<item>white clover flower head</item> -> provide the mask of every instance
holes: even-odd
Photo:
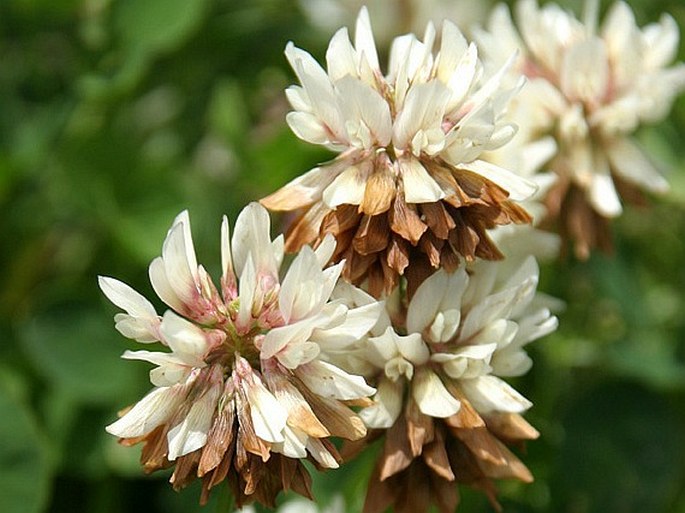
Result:
[[[289,43],[284,51],[301,85],[293,85],[285,92],[293,109],[286,120],[297,137],[340,153],[333,161],[316,167],[261,201],[273,210],[292,210],[304,207],[306,212],[289,232],[286,244],[290,250],[322,238],[325,233],[333,233],[340,242],[333,260],[347,259],[344,277],[356,284],[368,278],[373,295],[392,290],[401,274],[426,274],[425,269],[412,273],[412,267],[436,268],[455,265],[459,258],[500,258],[495,246],[491,245],[485,230],[499,224],[529,222],[528,214],[513,203],[527,198],[537,190],[535,184],[507,170],[479,158],[483,152],[500,147],[511,139],[517,129],[504,116],[509,99],[521,88],[522,80],[506,85],[503,80],[515,59],[515,54],[493,74],[484,73],[475,44],[468,43],[457,27],[447,20],[443,23],[439,47],[434,54],[436,31],[429,23],[422,40],[409,33],[392,41],[387,72],[381,70],[367,9],[363,7],[358,16],[353,43],[345,27],[332,37],[326,55],[326,70],[307,52]],[[406,257],[415,249],[420,258]]]
[[[368,376],[377,375],[377,391],[373,405],[361,410],[360,415],[368,426],[374,428],[390,428],[405,408],[405,391],[409,389],[409,401],[413,401],[423,415],[436,418],[448,418],[458,413],[465,399],[481,415],[496,413],[523,413],[532,405],[502,378],[521,375],[528,371],[532,363],[525,351],[525,345],[555,330],[558,320],[536,294],[539,271],[535,259],[529,256],[514,265],[510,262],[479,262],[468,270],[461,268],[451,274],[440,270],[422,283],[409,303],[404,326],[396,327],[385,318],[386,325],[381,335],[368,337],[364,349],[374,370],[366,371]],[[377,333],[384,326],[378,325],[371,334]]]
[[[327,438],[332,435],[355,439],[365,435],[364,423],[342,402],[363,399],[375,391],[361,378],[320,359],[321,345],[341,351],[350,341],[337,335],[346,332],[364,335],[376,322],[382,310],[381,302],[350,309],[341,301],[331,301],[331,295],[343,265],[324,268],[336,244],[328,237],[316,251],[304,246],[281,280],[280,273],[283,256],[283,236],[271,240],[269,216],[263,207],[253,202],[239,214],[232,237],[225,216],[221,228],[222,273],[219,290],[196,260],[187,211],[177,216],[163,244],[162,255],[150,264],[150,279],[154,290],[170,308],[160,317],[150,302],[124,283],[109,277],[99,277],[100,287],[107,297],[126,312],[115,315],[116,328],[124,335],[143,343],[160,342],[169,351],[125,351],[123,358],[149,361],[156,366],[149,375],[155,388],[106,430],[130,443],[145,441],[150,447],[144,454],[144,464],[149,471],[176,461],[172,483],[179,488],[194,478],[192,460],[196,463],[198,477],[203,478],[203,501],[212,487],[225,478],[227,468],[234,467],[228,478],[239,492],[238,503],[243,503],[262,485],[251,480],[256,460],[278,474],[291,473],[285,481],[297,491],[310,495],[298,459],[310,457],[323,467],[338,467],[339,456]],[[271,503],[279,488],[268,487],[257,495]]]
[[[621,190],[630,190],[637,194],[640,188],[652,193],[665,193],[669,185],[630,136],[640,125],[661,120],[668,114],[674,99],[685,87],[685,64],[671,64],[676,56],[679,37],[677,25],[671,16],[664,14],[659,21],[640,28],[630,7],[621,0],[613,4],[600,25],[597,0],[587,0],[582,21],[553,3],[538,7],[536,0],[520,0],[516,5],[514,21],[504,4],[495,9],[485,29],[476,30],[475,36],[486,56],[495,63],[502,62],[517,48],[521,53],[514,68],[529,79],[511,110],[513,120],[525,124],[522,145],[551,135],[556,141],[557,149],[549,166],[560,178],[548,197],[551,217],[560,216],[571,238],[576,239],[578,256],[587,256],[588,248],[594,245],[607,247],[610,243],[604,233],[605,228],[589,226],[593,223],[602,225],[622,212]],[[579,191],[586,207],[579,206],[574,191]],[[592,215],[580,211],[590,207]]]

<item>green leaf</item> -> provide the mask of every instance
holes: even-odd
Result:
[[[51,475],[51,468],[47,447],[26,404],[14,396],[4,385],[0,383],[0,451],[0,467],[2,471],[2,479],[0,479],[0,501],[3,513],[37,513],[43,510],[48,498]]]
[[[151,53],[167,51],[178,47],[190,36],[202,19],[207,2],[203,0],[123,0],[115,4],[115,25],[125,45],[131,49],[145,53]]]
[[[84,403],[108,404],[134,398],[139,390],[140,380],[140,368],[123,361],[119,357],[124,347],[113,326],[109,313],[105,311],[96,311],[74,306],[63,311],[53,311],[40,315],[24,326],[21,332],[21,341],[30,359],[37,369],[50,381]]]

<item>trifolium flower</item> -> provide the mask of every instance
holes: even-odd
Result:
[[[293,109],[286,120],[297,137],[340,153],[336,158],[311,170],[261,201],[272,210],[304,210],[289,230],[285,247],[292,251],[309,242],[319,243],[328,232],[334,234],[338,242],[333,261],[347,260],[343,276],[356,285],[368,280],[368,288],[375,297],[394,288],[400,275],[406,274],[410,291],[439,267],[456,270],[462,258],[471,261],[476,258],[501,259],[501,254],[486,232],[497,225],[528,222],[530,217],[516,202],[532,195],[536,186],[512,172],[479,159],[482,152],[500,147],[512,138],[516,127],[503,120],[506,105],[522,83],[505,88],[501,82],[514,57],[491,76],[484,73],[475,44],[469,44],[455,25],[447,21],[443,24],[438,51],[433,53],[437,31],[429,23],[422,41],[412,34],[396,37],[391,46],[387,76],[381,70],[367,11],[362,9],[357,20],[354,45],[344,27],[333,36],[326,55],[327,69],[323,69],[310,54],[288,43],[285,53],[301,84],[290,87],[286,92]]]
[[[357,350],[332,359],[350,370],[364,374],[377,388],[373,404],[358,413],[371,430],[367,440],[348,446],[351,455],[375,438],[384,436],[384,448],[371,478],[364,513],[380,513],[392,505],[397,512],[428,511],[432,501],[442,513],[453,513],[458,503],[457,481],[483,489],[496,505],[494,479],[513,478],[529,483],[533,477],[522,463],[503,443],[535,438],[539,435],[521,416],[532,403],[506,382],[506,378],[526,374],[532,363],[524,348],[527,344],[555,330],[558,324],[545,301],[536,294],[538,268],[534,258],[528,257],[517,261],[489,262],[481,261],[468,268],[461,267],[451,274],[440,270],[424,281],[408,303],[398,292],[387,299],[388,311]],[[372,298],[356,295],[355,304],[370,302]]]
[[[329,300],[342,269],[342,264],[323,269],[336,247],[332,238],[326,238],[316,251],[305,245],[282,278],[279,273],[283,258],[283,236],[271,241],[269,216],[263,207],[253,202],[238,215],[232,238],[225,216],[221,228],[221,281],[218,289],[196,259],[187,211],[177,216],[163,244],[162,255],[151,262],[149,273],[153,289],[170,308],[160,317],[148,300],[125,284],[112,278],[100,277],[99,284],[106,296],[125,312],[115,315],[116,328],[125,336],[143,343],[160,342],[167,351],[126,351],[122,357],[154,363],[150,378],[155,388],[106,429],[128,446],[143,441],[142,464],[147,472],[176,465],[170,481],[177,490],[196,478],[202,479],[202,502],[206,501],[210,489],[226,479],[239,505],[256,500],[271,507],[280,489],[290,489],[311,498],[310,478],[301,461],[307,457],[321,468],[337,468],[340,458],[329,437],[336,435],[353,441],[366,435],[364,424],[346,403],[364,404],[364,399],[375,392],[363,379],[320,359],[320,344],[340,350],[362,337],[376,323],[383,307],[379,302],[349,309],[342,300]]]
[[[559,229],[566,239],[574,240],[576,255],[585,259],[593,247],[611,249],[609,221],[622,213],[622,202],[642,197],[641,190],[660,194],[668,190],[668,184],[630,136],[641,124],[659,121],[667,115],[674,99],[685,86],[685,66],[681,63],[670,66],[676,55],[679,37],[677,25],[671,16],[663,14],[659,22],[638,28],[632,9],[622,1],[614,3],[598,28],[598,1],[588,0],[583,21],[552,3],[539,8],[535,0],[519,0],[514,23],[506,6],[500,5],[493,13],[486,30],[478,30],[475,35],[484,53],[496,63],[506,61],[513,50],[521,51],[514,69],[529,79],[512,110],[513,119],[526,124],[527,143],[551,136],[556,140],[557,148],[549,165],[559,178],[546,196],[550,219],[559,221]]]

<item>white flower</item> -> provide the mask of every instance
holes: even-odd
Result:
[[[158,341],[170,351],[126,351],[123,358],[149,361],[156,366],[150,373],[155,389],[106,430],[128,441],[144,440],[151,443],[160,428],[167,443],[157,443],[144,464],[151,469],[159,468],[163,459],[172,461],[198,454],[198,477],[215,471],[223,458],[242,458],[225,444],[232,443],[266,464],[274,452],[295,460],[310,455],[323,467],[337,467],[339,458],[333,446],[325,440],[332,435],[356,439],[366,434],[362,421],[340,401],[359,400],[376,392],[361,378],[320,359],[321,347],[334,352],[352,343],[344,334],[362,338],[374,326],[384,306],[374,301],[360,307],[349,307],[341,300],[330,301],[342,265],[324,268],[336,244],[328,237],[316,251],[304,246],[281,280],[280,271],[283,255],[283,237],[271,241],[268,213],[255,202],[240,212],[231,238],[226,217],[222,225],[222,273],[220,293],[195,257],[187,212],[178,216],[168,234],[161,255],[150,264],[150,276],[154,289],[171,309],[159,318],[151,304],[131,288],[113,278],[99,277],[100,287],[109,299],[127,312],[114,317],[120,333],[145,343]],[[193,476],[173,474],[172,481],[178,487]],[[246,479],[243,459],[236,462],[239,479]]]
[[[532,404],[501,378],[522,375],[530,368],[531,362],[523,346],[557,329],[557,321],[542,298],[535,293],[538,279],[538,268],[534,258],[528,257],[514,265],[510,262],[478,262],[468,270],[461,268],[451,274],[439,271],[423,282],[409,302],[404,326],[394,326],[389,319],[397,318],[396,313],[382,319],[371,334],[383,330],[382,334],[369,337],[359,346],[358,357],[364,357],[372,365],[365,373],[370,378],[377,375],[377,392],[372,406],[361,410],[360,415],[370,428],[390,428],[402,410],[406,387],[410,389],[410,396],[424,415],[436,418],[447,418],[457,413],[464,398],[482,415],[497,413],[522,413]]]
[[[506,6],[502,5],[495,9],[485,30],[476,30],[476,38],[484,52],[494,63],[504,62],[515,49],[521,52],[514,68],[530,79],[512,107],[512,119],[522,126],[521,146],[552,136],[558,145],[549,167],[559,176],[559,182],[549,201],[552,216],[569,217],[567,231],[586,246],[593,245],[594,234],[579,234],[582,214],[576,212],[569,215],[561,209],[573,209],[573,189],[579,190],[590,207],[602,218],[612,218],[621,214],[623,205],[616,185],[645,189],[649,192],[662,193],[668,190],[668,183],[648,160],[630,136],[641,124],[659,121],[666,116],[674,99],[685,87],[685,66],[681,63],[670,66],[676,55],[678,44],[678,27],[671,16],[663,14],[659,22],[639,28],[631,8],[623,1],[615,2],[599,27],[597,1],[587,1],[583,21],[551,2],[539,8],[535,0],[521,0],[517,3],[514,24]]]
[[[423,265],[438,269],[445,260],[450,265],[462,258],[499,258],[485,230],[501,224],[529,222],[528,214],[514,203],[532,196],[537,185],[504,168],[482,160],[484,152],[501,147],[513,137],[517,128],[505,119],[506,105],[523,83],[503,84],[515,54],[492,74],[484,72],[475,44],[468,43],[457,27],[445,20],[437,46],[435,27],[429,23],[422,40],[411,34],[398,37],[391,44],[387,72],[382,72],[367,10],[363,8],[357,19],[353,43],[345,27],[336,32],[327,49],[325,70],[309,53],[289,43],[284,52],[301,84],[289,87],[285,93],[293,109],[287,116],[287,123],[299,138],[340,153],[334,160],[314,168],[261,201],[271,210],[307,209],[291,229],[285,243],[290,250],[322,239],[325,233],[333,233],[340,243],[333,261],[347,260],[344,277],[357,285],[369,278],[369,289],[374,296],[391,291],[401,274],[426,276],[425,271],[409,272]],[[421,257],[409,258],[408,254],[414,251]]]

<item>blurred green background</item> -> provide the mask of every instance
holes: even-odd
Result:
[[[146,266],[158,254],[168,226],[179,211],[189,207],[199,259],[212,271],[218,268],[220,215],[226,213],[233,219],[243,205],[272,191],[329,154],[298,141],[285,124],[284,88],[294,80],[281,51],[290,39],[322,59],[331,30],[315,26],[296,0],[1,0],[0,9],[0,510],[4,513],[73,512],[93,513],[222,511],[220,496],[203,509],[197,506],[198,488],[174,494],[163,475],[143,476],[137,464],[138,450],[122,448],[102,429],[149,388],[146,363],[125,362],[118,357],[130,344],[113,329],[114,307],[103,298],[96,286],[97,274],[117,276],[152,298]],[[672,182],[673,192],[646,209],[630,208],[615,225],[617,251],[613,257],[595,256],[587,263],[564,261],[543,265],[541,289],[568,302],[557,333],[532,345],[535,368],[515,385],[536,403],[527,418],[542,431],[541,439],[528,445],[524,459],[538,478],[533,485],[500,484],[504,512],[620,513],[685,512],[685,141],[685,100],[679,99],[669,120],[638,135]],[[344,493],[351,512],[359,510],[373,454],[343,469],[316,477],[316,491],[324,504],[337,492]],[[669,11],[685,27],[685,6],[681,0],[631,1],[641,24],[658,19],[660,11]],[[492,511],[480,496],[463,489],[462,512]],[[440,8],[458,20],[473,19],[466,1],[446,2]],[[395,33],[410,27],[410,16],[396,16]],[[370,0],[372,11],[387,9]]]

